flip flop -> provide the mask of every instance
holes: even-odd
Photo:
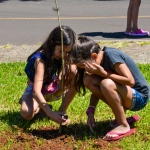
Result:
[[[133,115],[135,116],[132,116],[128,118],[127,117],[127,121],[129,124],[134,123],[135,123],[135,122],[140,120],[140,117],[137,115]]]
[[[132,116],[127,118],[126,117],[128,124],[132,124],[140,120],[140,117],[137,115]],[[116,120],[112,120],[114,121],[111,121],[110,125],[112,128],[117,124]]]
[[[109,135],[113,134],[112,135],[114,134],[118,136],[114,137],[106,138],[107,139],[104,138],[105,141],[115,141],[127,136],[128,136],[135,133],[136,131],[136,130],[134,127],[132,130],[131,128],[128,132],[124,133],[112,132],[114,131],[110,132],[109,132],[105,135],[109,134]]]

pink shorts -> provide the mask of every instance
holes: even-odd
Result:
[[[58,88],[58,84],[53,82],[54,83],[48,84],[50,85],[46,84],[43,84],[42,91],[41,91],[44,96],[44,98],[48,101],[54,101],[59,100],[62,96],[61,95],[57,97],[54,95],[54,94]],[[25,90],[23,95],[22,96],[21,100],[19,102],[21,103],[22,98],[27,95],[33,94],[33,83],[32,82],[28,82],[28,84]]]

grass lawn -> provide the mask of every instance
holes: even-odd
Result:
[[[1,96],[0,101],[0,149],[4,150],[11,149],[19,149],[17,150],[25,149],[29,150],[36,149],[51,149],[49,150],[58,149],[72,150],[81,149],[89,150],[100,149],[110,149],[136,150],[146,150],[150,149],[150,116],[149,118],[150,110],[150,104],[147,105],[143,110],[136,112],[127,111],[127,116],[132,116],[130,115],[136,114],[140,116],[141,120],[133,125],[137,128],[137,132],[133,135],[122,139],[122,140],[114,142],[107,142],[102,140],[102,138],[109,129],[109,125],[110,121],[114,117],[109,107],[103,103],[99,103],[96,110],[95,115],[97,125],[95,128],[96,135],[92,135],[89,131],[89,129],[86,123],[87,117],[85,113],[87,107],[89,102],[90,92],[83,96],[76,95],[76,96],[71,104],[68,109],[68,115],[71,120],[71,124],[67,127],[63,127],[63,134],[59,135],[58,132],[59,125],[51,121],[50,119],[37,117],[31,121],[26,121],[21,117],[20,112],[20,106],[18,102],[26,86],[27,79],[24,71],[25,63],[20,62],[16,63],[0,63],[0,92]],[[138,64],[140,69],[149,83],[150,85],[150,64]],[[59,108],[61,101],[51,103],[55,111]]]

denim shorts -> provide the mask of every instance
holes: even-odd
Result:
[[[130,108],[129,109],[129,110],[134,111],[138,111],[145,107],[148,101],[148,98],[143,97],[142,94],[141,94],[137,91],[134,89],[132,89],[132,94],[133,92],[132,97],[132,104]]]

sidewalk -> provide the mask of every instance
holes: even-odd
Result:
[[[102,49],[104,46],[108,46],[118,48],[126,53],[137,63],[150,63],[150,41],[149,40],[145,41],[100,41],[98,42],[100,45]],[[5,62],[18,62],[23,61],[21,62],[26,62],[28,56],[40,46],[38,45],[21,45],[23,46],[8,45],[2,46],[1,44],[0,49],[0,63]],[[141,46],[142,45],[144,46]]]

